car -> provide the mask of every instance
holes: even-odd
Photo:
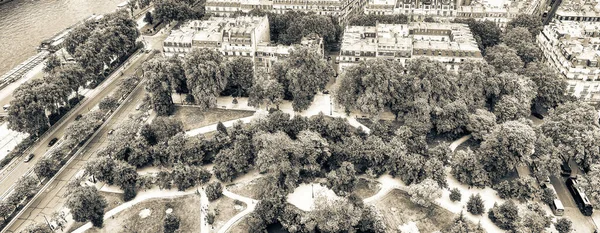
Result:
[[[50,147],[54,145],[58,140],[57,138],[53,138],[49,141],[48,146]]]
[[[34,154],[29,154],[24,160],[25,163],[30,162],[28,161],[32,161],[31,160],[34,156]]]
[[[75,121],[78,121],[82,116],[83,115],[79,114],[75,117]]]
[[[569,165],[568,163],[564,163],[564,161],[561,165],[561,176],[570,176],[572,171],[572,170]]]
[[[324,90],[323,93],[324,94],[329,94],[329,91],[328,90]]]
[[[327,59],[329,61],[331,61],[331,56],[328,56]]]
[[[109,135],[111,135],[114,131],[114,129],[110,129],[107,133]]]

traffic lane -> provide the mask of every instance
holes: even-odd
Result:
[[[129,114],[135,111],[136,103],[142,100],[145,94],[145,89],[142,87],[135,90],[132,94],[131,101],[127,101],[104,126],[99,129],[99,133],[91,139],[90,143],[82,150],[84,152],[75,159],[65,169],[43,193],[48,195],[42,195],[35,201],[30,206],[18,220],[14,224],[9,227],[9,232],[19,232],[34,222],[39,223],[45,222],[44,215],[48,217],[55,211],[60,211],[64,207],[66,200],[65,194],[68,183],[75,178],[89,160],[96,157],[98,151],[107,145],[107,141],[108,131],[113,128],[118,126],[122,122],[128,119]]]
[[[563,177],[551,176],[550,179],[551,183],[554,187],[556,192],[559,199],[562,203],[564,207],[577,207],[577,206],[573,198],[567,188],[565,183],[565,179]]]
[[[0,181],[0,193],[4,193],[24,174],[40,160],[49,148],[47,145],[52,138],[62,138],[67,127],[70,123],[74,122],[77,115],[86,113],[100,102],[102,98],[109,95],[113,91],[120,86],[120,81],[129,75],[133,74],[136,68],[140,66],[143,61],[148,58],[150,54],[140,53],[134,59],[124,72],[124,75],[121,76],[119,72],[115,72],[115,75],[104,82],[93,91],[99,92],[92,98],[88,98],[71,114],[51,133],[37,142],[37,144],[32,151],[35,156],[30,162],[26,163],[23,162],[23,157],[17,159],[20,160],[14,169]]]

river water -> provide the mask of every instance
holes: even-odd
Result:
[[[40,42],[53,36],[68,27],[88,17],[93,14],[103,14],[115,11],[118,5],[126,0],[12,0],[11,2],[0,4],[0,76],[36,53],[36,49]]]

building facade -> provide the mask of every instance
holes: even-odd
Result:
[[[361,61],[378,58],[391,59],[399,61],[405,64],[407,60],[420,57],[424,57],[443,62],[447,64],[447,69],[456,70],[461,62],[468,60],[483,60],[482,55],[467,25],[463,24],[447,23],[413,23],[409,24],[378,24],[375,26],[347,26],[344,33],[339,59],[340,71]]]
[[[179,30],[174,31],[167,37],[163,43],[163,53],[167,56],[182,56],[194,49],[201,48],[214,49],[220,52],[227,58],[238,57],[246,57],[254,61],[256,67],[263,67],[268,68],[279,58],[288,56],[294,46],[274,45],[270,43],[270,31],[268,17],[238,17],[234,18],[222,17],[213,17],[208,20],[198,20],[190,21],[181,26]],[[324,44],[321,37],[314,35],[310,35],[302,39],[300,46],[309,46],[316,47],[321,54],[324,54]]]
[[[600,61],[600,24],[591,22],[565,21],[555,20],[545,27],[542,32],[538,35],[537,40],[539,46],[542,50],[547,64],[561,74],[566,77],[568,84],[567,93],[580,98],[585,101],[597,102],[600,101],[600,70],[598,64]]]
[[[247,13],[254,9],[259,9],[266,11],[277,13],[284,13],[288,11],[313,12],[319,15],[326,15],[339,17],[342,20],[346,19],[350,14],[362,12],[366,4],[366,0],[206,0],[206,13],[218,16],[230,16],[237,12],[242,12]]]
[[[505,28],[508,22],[519,14],[540,14],[544,7],[545,0],[534,0],[530,1],[522,0],[501,0],[497,1],[475,0],[380,0],[368,0],[364,10],[365,14],[385,15],[402,14],[409,16],[415,20],[422,20],[425,18],[433,18],[439,21],[448,22],[456,18],[473,18],[480,21],[488,20],[497,23],[501,28]]]

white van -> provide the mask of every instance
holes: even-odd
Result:
[[[552,210],[554,215],[559,216],[563,216],[564,214],[564,207],[562,203],[559,199],[554,199],[554,200],[551,207]]]

